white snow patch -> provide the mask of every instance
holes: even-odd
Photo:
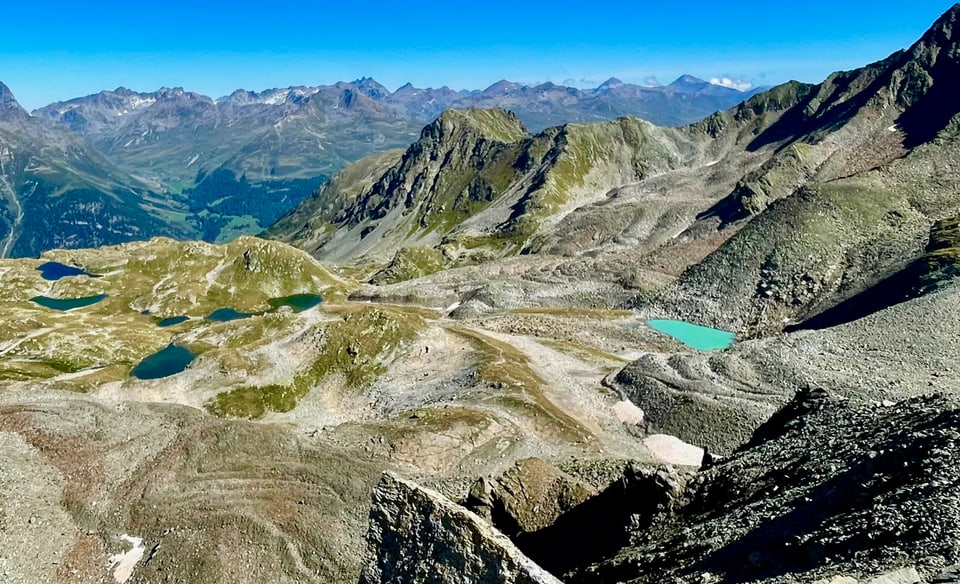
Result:
[[[107,569],[113,571],[113,577],[118,584],[123,584],[131,577],[136,566],[143,557],[145,550],[142,538],[135,537],[124,534],[120,538],[131,544],[131,549],[126,552],[110,556],[108,560],[109,564]]]
[[[643,424],[644,418],[644,414],[643,410],[628,400],[623,400],[616,403],[613,407],[614,412],[619,420],[626,424],[637,426]]]
[[[279,105],[287,102],[288,100],[289,94],[280,92],[275,92],[262,100],[262,103],[269,105]]]
[[[670,464],[688,466],[700,466],[702,462],[704,453],[703,449],[687,443],[674,436],[663,434],[654,434],[646,437],[642,443],[657,457],[664,462]]]
[[[156,98],[148,97],[134,96],[127,99],[125,105],[129,108],[134,109],[138,109],[142,107],[150,106],[156,102]]]
[[[899,129],[896,123],[887,128],[887,130],[891,132],[895,132],[899,130]]]
[[[186,166],[189,167],[192,165],[199,159],[200,155],[198,154],[193,156]]]

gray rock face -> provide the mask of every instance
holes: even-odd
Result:
[[[503,535],[476,515],[453,503],[440,494],[387,472],[374,492],[367,543],[368,560],[359,580],[360,584],[415,583],[475,584],[482,583],[523,584],[561,584],[558,580],[527,558]]]
[[[955,461],[960,447],[960,411],[955,400],[942,396],[930,396],[878,405],[854,407],[845,400],[832,399],[817,392],[803,392],[758,432],[755,440],[723,462],[701,473],[687,488],[686,501],[669,520],[635,529],[629,546],[610,558],[565,579],[570,582],[700,582],[704,572],[719,577],[721,582],[805,582],[857,574],[859,582],[892,583],[926,581],[960,559],[960,504],[955,486],[960,477]]]

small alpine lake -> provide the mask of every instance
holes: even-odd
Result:
[[[268,303],[274,312],[284,306],[289,306],[295,312],[301,312],[319,305],[322,301],[322,296],[315,294],[304,293],[281,297],[268,299]]]
[[[677,320],[652,319],[645,322],[648,326],[679,341],[687,346],[700,351],[711,351],[730,347],[736,339],[735,333],[721,330]]]
[[[251,313],[240,312],[232,308],[220,308],[206,316],[206,320],[213,322],[225,322],[248,318],[255,315]]]
[[[131,376],[144,380],[164,378],[182,372],[192,363],[196,356],[190,349],[177,345],[172,344],[159,351],[143,359],[131,372]]]
[[[33,302],[47,308],[62,311],[66,311],[91,305],[99,302],[108,297],[107,293],[98,295],[69,299],[60,299],[43,296],[37,296],[30,299]]]
[[[49,261],[37,267],[37,270],[40,271],[42,278],[49,281],[56,281],[62,278],[72,276],[78,276],[83,275],[96,278],[101,276],[89,273],[81,268],[64,264],[57,262]]]
[[[173,326],[185,322],[189,320],[189,316],[176,316],[162,319],[157,322],[158,326],[163,328]]]

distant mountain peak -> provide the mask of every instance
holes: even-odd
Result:
[[[387,88],[372,78],[364,76],[349,83],[351,87],[358,90],[367,96],[378,100],[389,96],[391,93]]]
[[[414,90],[415,88],[411,82],[407,82],[396,90],[396,92]]]
[[[484,90],[484,92],[499,93],[513,91],[520,88],[520,84],[508,81],[505,79],[501,79]]]
[[[0,81],[0,119],[9,119],[13,117],[29,117],[28,112],[18,103],[10,89]]]
[[[700,85],[707,84],[708,82],[692,75],[687,74],[683,74],[670,84],[671,86],[684,85],[691,85],[695,84]]]
[[[624,85],[624,82],[619,79],[615,77],[611,77],[600,85],[597,89],[612,89]]]

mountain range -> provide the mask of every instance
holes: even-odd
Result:
[[[6,128],[8,145],[27,161],[32,156],[23,143],[52,157],[68,139],[90,152],[84,171],[112,176],[116,184],[87,192],[90,204],[101,205],[96,194],[137,193],[150,202],[124,201],[130,226],[97,234],[101,222],[63,223],[34,234],[34,211],[25,211],[26,222],[18,222],[20,198],[29,205],[50,205],[43,190],[34,192],[30,178],[8,175],[4,227],[15,232],[4,252],[16,255],[34,255],[53,246],[81,246],[120,242],[133,225],[141,236],[167,234],[223,242],[240,234],[260,232],[310,193],[331,174],[373,152],[408,146],[421,126],[446,109],[479,106],[510,107],[534,127],[574,121],[602,120],[624,115],[639,115],[664,123],[687,123],[742,100],[747,94],[685,76],[665,87],[640,87],[611,80],[591,91],[546,84],[533,87],[501,81],[482,91],[454,91],[447,88],[419,90],[408,84],[393,92],[369,78],[326,86],[271,89],[258,93],[242,90],[217,100],[175,87],[144,94],[121,88],[42,107],[28,116],[4,88],[5,110],[9,112]],[[62,154],[35,166],[71,167],[70,158]],[[64,128],[87,142],[83,144],[63,133]],[[53,190],[67,186],[47,177]],[[36,134],[42,124],[44,136]]]

